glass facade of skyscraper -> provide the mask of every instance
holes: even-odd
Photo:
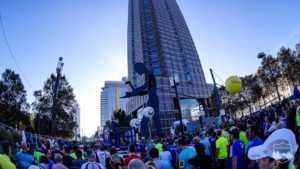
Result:
[[[147,68],[153,70],[157,80],[158,94],[160,105],[160,116],[165,134],[168,134],[171,124],[176,120],[178,112],[174,103],[175,97],[174,90],[170,85],[169,77],[176,73],[180,76],[180,83],[178,87],[178,92],[182,94],[195,97],[200,101],[211,96],[212,86],[206,83],[203,70],[192,38],[186,23],[177,3],[176,0],[129,0],[128,25],[128,74],[129,78],[132,82],[133,86],[141,86],[144,82],[144,77],[137,74],[133,71],[134,63],[141,62],[145,64]],[[147,102],[147,96],[130,98],[127,107],[128,113],[133,112]],[[181,95],[181,99],[189,97]]]

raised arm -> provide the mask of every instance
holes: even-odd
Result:
[[[126,92],[125,96],[119,97],[122,98],[127,98],[139,95],[139,96],[147,94],[147,90],[148,86],[149,85],[145,84],[141,86],[134,89],[132,89],[134,90],[130,92]]]

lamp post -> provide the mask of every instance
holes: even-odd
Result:
[[[280,95],[277,83],[277,81],[275,81],[275,88],[276,90],[279,103],[280,105],[281,101]],[[266,54],[263,52],[262,52],[258,54],[257,57],[259,59],[266,59]],[[267,71],[271,72],[271,68],[270,67],[269,62],[267,62],[267,66],[269,70]],[[272,73],[271,74],[271,79],[274,79],[274,77]]]
[[[53,93],[53,101],[51,113],[52,115],[51,119],[52,125],[52,137],[55,137],[55,124],[56,112],[57,92],[58,87],[59,83],[59,80],[61,76],[61,72],[64,65],[63,61],[62,63],[63,57],[59,57],[59,59],[56,70],[57,76],[55,83],[55,85],[53,91],[54,95]]]
[[[179,116],[180,122],[180,127],[182,138],[184,135],[184,131],[182,119],[182,113],[180,104],[180,100],[178,96],[177,87],[177,86],[179,83],[179,77],[177,73],[175,73],[168,79],[170,79],[170,83],[173,88],[174,86],[176,97],[176,98],[178,105]]]
[[[40,140],[40,118],[41,114],[40,110],[40,106],[38,107],[37,120],[37,128],[38,136],[38,140]],[[37,100],[39,100],[40,102],[42,95],[41,91],[37,91],[39,92],[36,92],[36,96]]]

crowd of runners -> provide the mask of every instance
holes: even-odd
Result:
[[[0,169],[14,169],[18,168],[23,169],[147,169],[190,169],[194,168],[201,169],[269,169],[274,168],[279,169],[300,168],[299,163],[300,157],[298,149],[298,145],[300,141],[300,101],[299,95],[292,99],[284,99],[281,103],[273,104],[266,109],[248,116],[243,116],[237,119],[231,119],[218,126],[214,125],[206,125],[193,135],[181,137],[171,137],[154,140],[144,140],[135,144],[132,143],[126,146],[127,153],[120,153],[120,147],[117,145],[109,145],[99,142],[93,144],[89,143],[61,141],[45,139],[34,145],[24,141],[17,146],[8,142],[2,142],[1,146],[0,163]],[[12,148],[17,151],[12,154]]]

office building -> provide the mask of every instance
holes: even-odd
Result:
[[[81,125],[80,124],[80,108],[78,108],[75,114],[75,121],[77,126],[76,129],[76,134],[75,132],[76,137],[80,136],[81,137],[80,131],[81,127],[80,129]]]
[[[122,81],[105,81],[104,87],[102,88],[101,95],[101,101],[100,120],[100,126],[102,127],[104,126],[106,121],[110,121],[112,116],[112,113],[116,110],[121,109],[125,111],[126,111],[126,109],[127,99],[120,99],[121,96],[125,95],[125,93],[127,90],[127,86],[124,84],[127,80],[127,78],[123,76]]]
[[[169,133],[172,123],[178,119],[178,112],[176,107],[174,90],[170,85],[169,78],[175,73],[179,75],[180,82],[178,88],[178,92],[186,96],[180,95],[181,99],[197,98],[197,102],[204,104],[211,95],[212,89],[212,85],[207,84],[205,78],[201,63],[192,38],[184,18],[180,10],[176,0],[129,0],[128,15],[128,76],[134,87],[138,87],[144,83],[144,77],[134,72],[133,67],[135,63],[140,62],[144,63],[148,69],[152,69],[156,77],[157,83],[159,102],[161,123],[165,134]],[[127,107],[128,113],[136,112],[141,106],[147,102],[147,96],[138,96],[129,99]],[[185,117],[191,117],[191,115],[182,115]]]

